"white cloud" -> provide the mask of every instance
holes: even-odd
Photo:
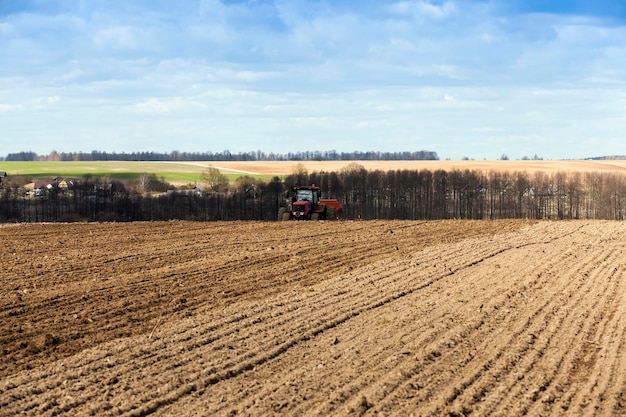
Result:
[[[0,112],[11,112],[24,110],[24,106],[21,104],[12,104],[0,103]]]
[[[52,106],[57,104],[61,101],[59,96],[48,96],[46,97],[40,97],[36,99],[37,107],[39,108]]]
[[[139,103],[133,105],[134,110],[139,113],[144,114],[158,115],[167,114],[171,112],[170,106],[166,104],[162,101],[155,98],[151,98]]]
[[[4,22],[0,22],[0,35],[6,35],[4,36],[11,34],[13,30],[13,25]]]
[[[409,16],[413,18],[419,18],[423,17],[439,19],[445,18],[456,12],[457,8],[455,4],[450,1],[446,1],[440,4],[435,4],[435,3],[423,0],[412,0],[410,1],[402,1],[394,3],[386,7],[388,11],[395,14]]]
[[[127,26],[117,26],[115,27],[109,27],[98,30],[94,33],[93,38],[94,44],[98,47],[111,47],[115,48],[118,47],[124,49],[135,49],[139,47],[141,43],[138,34],[134,28]]]

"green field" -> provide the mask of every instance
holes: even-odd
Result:
[[[135,179],[144,174],[153,174],[171,183],[199,183],[201,174],[210,163],[201,163],[195,164],[171,162],[146,162],[124,161],[88,161],[66,162],[8,162],[0,161],[0,171],[6,171],[9,176],[30,176],[35,181],[49,180],[56,177],[69,178],[80,178],[86,175],[105,176],[115,179]],[[244,174],[222,170],[221,172],[228,177],[229,181],[233,182]],[[252,177],[262,180],[269,180],[272,176],[264,175],[253,175]]]

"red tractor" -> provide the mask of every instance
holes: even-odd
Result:
[[[321,189],[314,184],[310,186],[294,186],[288,194],[291,198],[288,207],[282,207],[279,209],[278,220],[335,220],[341,217],[342,211],[341,203],[335,199],[321,199]]]

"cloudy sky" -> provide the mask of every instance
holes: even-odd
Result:
[[[125,152],[142,151],[239,152],[257,150],[281,153],[312,150],[436,151],[441,159],[497,159],[504,154],[513,159],[537,155],[546,159],[565,159],[626,153],[626,0],[408,0],[404,1],[346,0],[325,1],[303,0],[0,0],[0,157],[12,152],[89,151]]]

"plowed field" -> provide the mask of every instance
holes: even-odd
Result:
[[[398,221],[346,222],[62,224],[29,224],[0,227],[0,415],[218,415],[267,415],[528,416],[564,415],[597,416],[626,415],[626,223],[581,221],[569,222],[480,221],[402,222]]]

